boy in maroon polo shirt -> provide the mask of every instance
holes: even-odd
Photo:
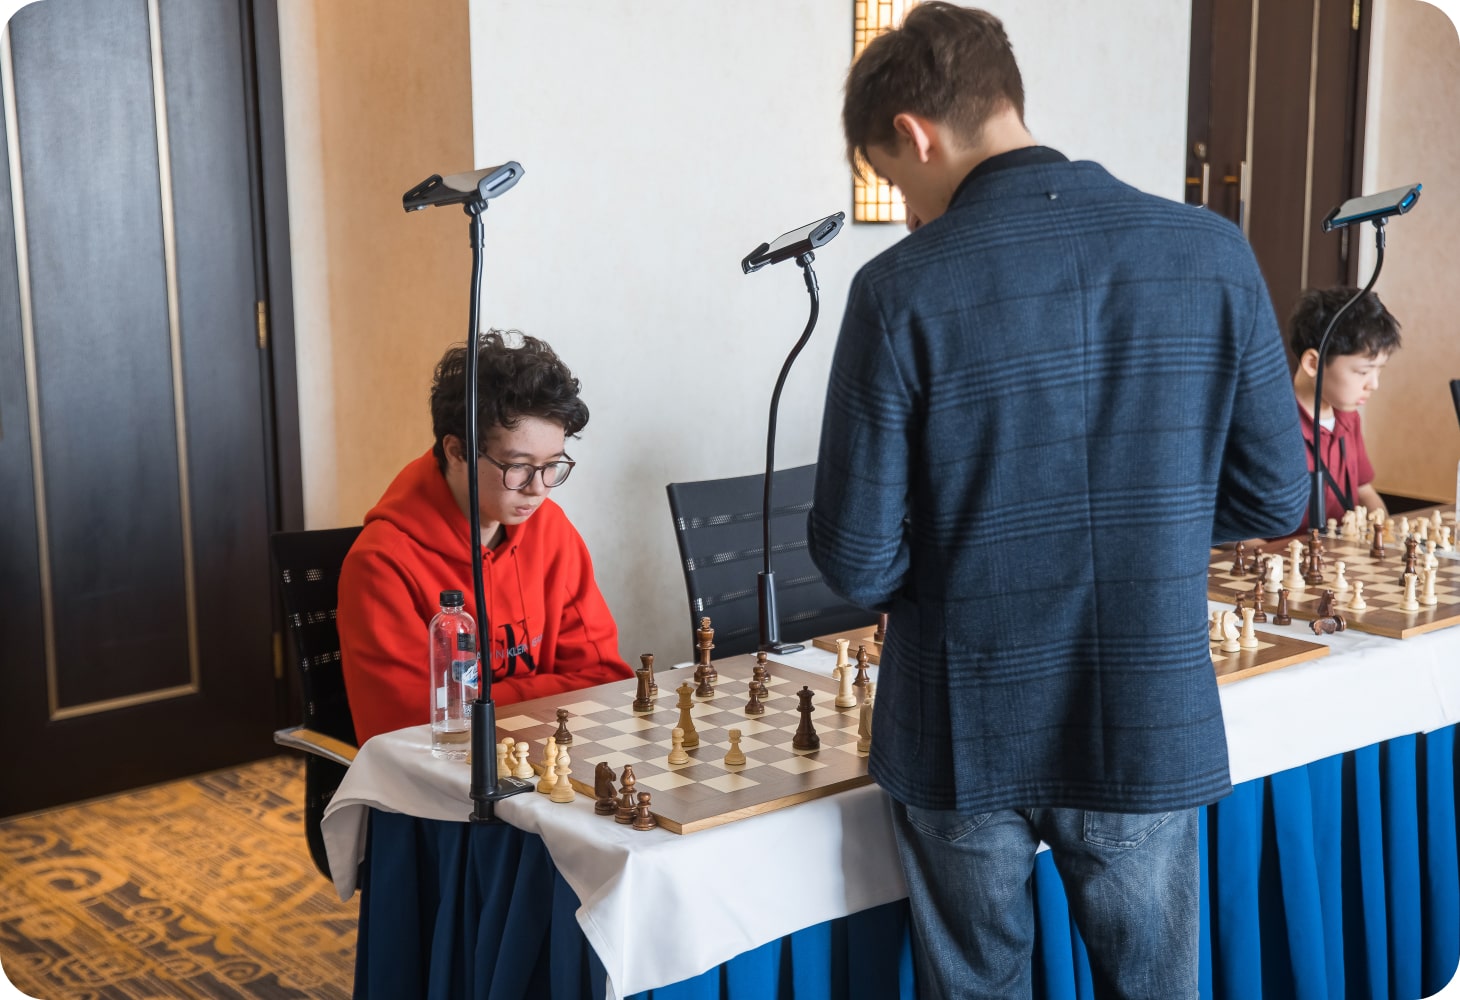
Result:
[[[1400,325],[1373,292],[1360,299],[1343,315],[1330,335],[1322,389],[1322,408],[1317,421],[1322,428],[1320,447],[1326,472],[1325,518],[1341,520],[1344,511],[1362,505],[1372,511],[1384,512],[1384,504],[1373,485],[1375,474],[1364,444],[1359,409],[1379,387],[1379,375],[1392,353],[1401,346]],[[1289,345],[1297,360],[1294,386],[1311,472],[1314,419],[1312,413],[1319,341],[1334,314],[1358,291],[1354,288],[1336,287],[1325,290],[1309,290],[1300,298],[1289,320]],[[1301,531],[1309,527],[1306,514]]]

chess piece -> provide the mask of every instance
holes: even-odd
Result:
[[[685,733],[682,728],[677,727],[672,730],[671,738],[672,742],[672,747],[667,759],[669,765],[680,765],[687,764],[692,760],[684,748]]]
[[[1259,623],[1266,623],[1269,619],[1264,607],[1264,595],[1261,581],[1257,580],[1254,584],[1251,596],[1252,604],[1254,612],[1254,622]]]
[[[1367,609],[1367,603],[1363,596],[1363,580],[1355,580],[1352,585],[1353,587],[1353,594],[1347,606],[1347,610],[1360,611]]]
[[[1324,582],[1324,563],[1323,552],[1324,548],[1318,529],[1311,529],[1308,550],[1308,559],[1304,577],[1306,584],[1316,587]]]
[[[552,738],[548,737],[546,743],[548,751],[542,764],[542,775],[536,788],[537,792],[544,794],[550,794],[557,781],[556,760],[556,753],[555,744]]]
[[[650,700],[657,699],[659,692],[653,669],[654,658],[654,654],[641,654],[641,666],[649,671],[650,683],[649,696]]]
[[[834,706],[838,709],[856,707],[857,701],[852,683],[853,677],[852,665],[848,662],[836,667],[834,675],[838,682],[838,690],[834,700]]]
[[[1337,609],[1337,605],[1335,592],[1331,589],[1325,589],[1317,604],[1316,615],[1321,618],[1333,616]]]
[[[1439,603],[1436,591],[1436,580],[1438,573],[1437,567],[1431,567],[1426,570],[1423,594],[1420,603],[1428,607],[1434,607]]]
[[[1226,653],[1233,653],[1240,652],[1241,648],[1237,623],[1236,615],[1230,611],[1221,613],[1220,628],[1221,639],[1220,650]]]
[[[864,692],[869,682],[868,668],[869,664],[869,653],[864,645],[860,645],[856,659],[856,675],[853,685]]]
[[[878,623],[873,635],[873,641],[879,645],[885,642],[889,617],[888,613],[880,613],[878,616]]]
[[[1239,592],[1236,596],[1233,610],[1233,614],[1237,615],[1240,618],[1246,608],[1246,595]]]
[[[688,682],[683,682],[678,689],[680,717],[677,727],[682,730],[684,739],[683,744],[685,748],[694,748],[699,746],[699,737],[693,723],[692,714],[692,690]]]
[[[1242,615],[1242,624],[1239,639],[1239,646],[1243,649],[1256,649],[1259,645],[1253,625],[1254,611],[1249,608],[1244,608]]]
[[[657,820],[651,813],[651,793],[642,791],[638,795],[638,803],[635,817],[632,822],[632,829],[642,831],[652,830],[658,826]]]
[[[1221,621],[1220,617],[1222,612],[1218,611],[1212,611],[1208,626],[1208,634],[1209,642],[1216,643],[1221,637]]]
[[[767,670],[761,663],[757,663],[753,669],[753,674],[752,681],[759,684],[761,688],[761,697],[764,698],[766,694],[769,677]]]
[[[862,754],[870,754],[872,727],[872,717],[875,685],[869,680],[861,706],[858,731],[857,753]]]
[[[1406,539],[1405,544],[1404,566],[1398,579],[1399,586],[1404,586],[1405,577],[1410,574],[1418,575],[1419,570],[1418,561],[1418,548],[1419,542],[1417,538],[1411,536]]]
[[[713,685],[718,679],[718,673],[710,658],[710,653],[714,646],[713,641],[714,633],[710,618],[703,616],[700,620],[700,626],[696,633],[698,658],[697,665],[705,667],[708,684]]]
[[[812,721],[812,701],[813,693],[807,685],[798,692],[800,721],[792,742],[793,749],[805,751],[819,750],[820,740]]]
[[[515,745],[516,757],[516,764],[512,772],[513,776],[522,779],[530,779],[536,775],[529,760],[530,744],[524,740]]]
[[[1384,558],[1385,553],[1383,539],[1383,528],[1382,524],[1376,521],[1372,527],[1372,541],[1369,553],[1370,558],[1380,559]]]
[[[508,742],[500,742],[496,745],[497,755],[497,762],[496,771],[499,776],[509,775],[507,756],[508,752]]]
[[[1301,567],[1302,562],[1301,557],[1302,543],[1295,539],[1289,543],[1289,555],[1287,561],[1288,571],[1283,581],[1283,585],[1292,593],[1297,593],[1302,591],[1306,588],[1306,584]]]
[[[699,700],[712,700],[716,692],[710,677],[710,666],[706,663],[698,663],[694,673],[695,686],[694,697]]]
[[[723,762],[727,766],[742,766],[746,764],[747,759],[740,746],[742,735],[740,729],[732,728],[727,733],[730,745]]]
[[[1328,518],[1326,522],[1326,534],[1330,537],[1337,537],[1339,533],[1338,530],[1338,521],[1333,518]]]
[[[832,674],[833,677],[840,677],[839,669],[850,663],[848,652],[849,648],[849,640],[845,638],[838,638],[835,640],[836,650],[836,659]]]
[[[567,749],[560,746],[560,750],[557,765],[557,779],[550,794],[550,801],[557,803],[566,803],[574,801],[576,797],[576,792],[570,780],[571,770],[569,753]]]
[[[1336,562],[1337,573],[1333,589],[1336,594],[1344,594],[1350,589],[1350,585],[1346,575],[1346,563],[1340,560]]]
[[[1332,634],[1346,630],[1346,619],[1340,614],[1336,612],[1332,615],[1318,618],[1310,623],[1310,627],[1315,635],[1326,634]]]
[[[556,710],[558,728],[554,736],[558,749],[571,745],[573,738],[567,727],[567,721],[569,714],[568,709],[560,708]]]
[[[1268,593],[1276,594],[1283,589],[1282,579],[1283,575],[1283,556],[1272,554],[1266,557],[1267,574],[1265,578],[1265,589]]]
[[[636,672],[636,677],[638,682],[636,694],[632,707],[633,711],[637,713],[648,713],[654,710],[654,705],[652,693],[652,668],[647,664],[643,664]]]
[[[1450,526],[1442,526],[1438,529],[1439,539],[1439,548],[1447,552],[1454,551],[1454,546],[1452,540],[1452,532]]]
[[[1355,513],[1353,510],[1346,511],[1341,519],[1340,530],[1341,537],[1348,539],[1354,538],[1356,533],[1355,524]]]
[[[1420,610],[1416,593],[1417,574],[1413,573],[1404,573],[1404,594],[1401,602],[1398,607],[1399,610],[1409,612]]]
[[[749,700],[745,708],[745,714],[751,716],[758,716],[765,714],[765,708],[760,698],[765,686],[756,680],[751,680],[749,684]]]
[[[766,651],[760,649],[757,653],[756,669],[762,671],[763,675],[761,679],[768,684],[770,678],[767,655]]]
[[[631,823],[634,817],[636,795],[635,791],[636,779],[632,765],[625,765],[620,777],[620,792],[615,819],[617,823],[627,825]]]
[[[1278,605],[1272,618],[1272,622],[1277,625],[1283,626],[1290,625],[1292,620],[1289,613],[1288,602],[1288,589],[1280,589],[1279,594]]]
[[[1245,543],[1239,541],[1236,546],[1235,557],[1231,569],[1231,574],[1235,576],[1244,576],[1248,574],[1249,570]]]
[[[612,768],[606,762],[599,762],[595,768],[595,796],[596,800],[594,810],[595,814],[605,816],[615,815],[617,811],[616,798]]]

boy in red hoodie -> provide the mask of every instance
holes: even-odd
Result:
[[[438,612],[440,591],[454,589],[466,594],[466,610],[477,622],[484,659],[492,665],[494,702],[509,703],[632,677],[632,671],[619,654],[616,625],[594,579],[590,557],[582,539],[549,494],[566,480],[574,464],[564,445],[586,425],[589,413],[578,395],[580,383],[546,343],[526,335],[516,348],[494,330],[483,336],[479,356],[479,496],[487,623],[474,607],[469,537],[464,405],[465,345],[451,347],[437,366],[430,396],[435,445],[405,467],[366,516],[363,531],[344,561],[339,586],[338,618],[344,679],[359,744],[377,734],[429,722],[428,622]]]

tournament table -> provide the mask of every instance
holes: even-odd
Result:
[[[660,830],[640,832],[593,815],[591,796],[563,805],[531,792],[498,804],[502,825],[470,826],[467,766],[431,757],[428,726],[378,736],[364,745],[326,813],[324,833],[339,895],[362,891],[355,992],[359,997],[538,997],[565,998],[915,997],[905,897],[883,791],[869,786],[683,836]],[[1361,996],[1415,998],[1443,987],[1460,963],[1460,868],[1457,864],[1454,726],[1460,721],[1460,627],[1401,641],[1351,631],[1313,638],[1332,647],[1329,655],[1221,687],[1235,793],[1203,811],[1201,995],[1228,998]],[[1034,965],[1037,998],[1090,997],[1088,965],[1049,854],[1042,853],[1033,876],[1038,926]],[[834,656],[810,649],[777,661],[830,674]]]

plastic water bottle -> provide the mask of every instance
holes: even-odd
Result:
[[[476,697],[477,675],[476,627],[472,617],[465,612],[463,594],[457,590],[447,590],[440,593],[440,612],[431,620],[429,628],[430,649],[432,752],[439,759],[466,760],[470,738],[470,704]]]

